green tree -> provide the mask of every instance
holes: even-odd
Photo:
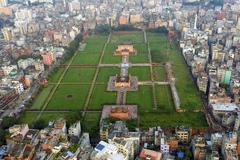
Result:
[[[168,31],[166,27],[162,26],[163,27],[160,27],[152,29],[148,29],[148,33],[149,32],[159,33],[168,34]]]
[[[65,115],[66,122],[67,120],[67,125],[68,127],[74,123],[80,120],[82,120],[82,117],[80,112],[74,112],[70,114],[69,113],[66,117]]]
[[[13,126],[13,125],[17,123],[17,119],[14,117],[4,117],[1,124],[2,129],[4,129],[4,130],[9,128]]]
[[[75,38],[74,40],[78,42],[81,42],[83,39],[83,35],[82,34],[78,34]]]
[[[133,25],[119,25],[118,27],[114,28],[113,29],[113,30],[118,31],[138,31],[139,29],[134,27]]]
[[[192,153],[190,151],[186,151],[185,156],[186,157],[183,159],[188,160],[192,159]]]
[[[5,144],[6,142],[5,138],[7,134],[7,132],[5,130],[1,129],[0,130],[0,146]]]
[[[106,24],[102,24],[104,25],[97,25],[95,29],[95,32],[99,34],[109,34],[111,31],[111,26]]]
[[[46,126],[47,128],[47,124],[43,119],[39,119],[34,123],[33,128],[38,129],[40,130],[45,128]]]

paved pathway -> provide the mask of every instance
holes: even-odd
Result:
[[[99,67],[120,67],[120,64],[99,64]]]
[[[169,82],[161,81],[140,81],[139,80],[138,85],[169,85],[170,83]]]
[[[117,94],[117,104],[120,105],[125,105],[126,103],[126,98],[127,92],[125,91],[119,91]]]
[[[180,111],[181,110],[180,105],[180,99],[178,95],[175,83],[175,79],[172,74],[172,70],[171,65],[170,63],[166,63],[166,68],[168,81],[170,82],[170,86],[172,95],[173,98],[176,111]]]

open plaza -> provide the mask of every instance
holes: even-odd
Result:
[[[38,95],[35,99],[32,106],[20,118],[21,122],[33,123],[38,119],[43,119],[46,121],[63,117],[75,112],[82,112],[82,123],[86,132],[90,132],[98,129],[99,120],[101,119],[102,110],[104,106],[133,106],[137,107],[137,126],[144,129],[153,126],[172,127],[178,125],[182,125],[194,127],[206,127],[207,123],[205,119],[204,113],[202,113],[203,103],[200,97],[200,94],[195,85],[179,49],[173,43],[168,40],[167,36],[163,34],[134,31],[130,32],[114,32],[109,35],[90,35],[84,42],[86,45],[84,49],[75,53],[71,59],[59,67],[57,71],[49,78],[48,84]],[[129,52],[131,49],[131,54],[124,52],[127,47]],[[122,52],[117,52],[121,50],[121,45],[124,46]]]

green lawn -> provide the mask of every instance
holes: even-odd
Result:
[[[112,68],[108,67],[104,68],[100,68],[100,70],[97,78],[97,82],[104,83],[108,83],[110,75],[111,76],[115,76],[116,74],[120,74],[120,69],[116,67]]]
[[[130,92],[127,93],[127,103],[130,104],[137,104],[138,106],[138,111],[143,112],[148,112],[152,111],[153,105],[152,90],[152,86],[139,86],[137,92],[134,91]]]
[[[48,112],[46,112],[42,114],[40,118],[41,119],[45,120],[45,122],[51,121],[55,121],[59,119],[60,118],[65,118],[66,120],[67,116],[70,116],[77,113],[75,112],[56,112],[52,113]]]
[[[67,82],[84,83],[91,83],[95,73],[96,69],[94,68],[88,68],[82,67],[84,68],[69,68],[65,76],[64,77],[62,82]]]
[[[113,55],[107,54],[105,54],[102,60],[102,64],[118,64],[122,62],[122,57],[121,56],[117,56],[112,54]]]
[[[144,43],[144,39],[143,32],[115,32],[112,34],[111,43],[117,43],[117,44],[126,42],[137,43]]]
[[[35,99],[31,108],[32,109],[41,109],[42,105],[43,106],[45,101],[50,93],[54,87],[54,85],[48,85],[48,86],[43,88],[43,89],[38,95]]]
[[[104,45],[100,44],[96,44],[98,43],[94,44],[87,44],[85,50],[83,51],[84,53],[93,54],[101,54],[101,53],[103,49]]]
[[[109,43],[106,48],[105,50],[105,54],[109,55],[113,55],[115,51],[117,48],[117,44],[115,44]]]
[[[107,40],[107,36],[96,35],[92,35],[88,37],[85,42],[86,42],[87,45],[86,46],[83,52],[91,54],[100,54],[102,51],[103,47]]]
[[[148,55],[148,51],[147,46],[145,43],[136,43],[138,44],[134,44],[134,48],[137,50],[137,54],[142,55],[142,54],[147,55]]]
[[[163,62],[170,61],[173,65],[173,73],[176,79],[176,85],[178,93],[180,98],[181,104],[181,108],[189,110],[200,109],[202,108],[203,104],[202,100],[201,100],[199,91],[198,90],[191,77],[191,74],[186,64],[185,64],[183,56],[181,55],[181,51],[179,50],[175,44],[170,44],[170,42],[168,41],[166,36],[162,34],[158,34],[148,33],[148,39],[150,43],[151,49],[152,58],[153,62]],[[169,46],[169,50],[167,49]]]
[[[167,113],[156,112],[152,112],[150,113],[146,113],[140,114],[140,128],[147,129],[150,127],[160,126],[165,128],[166,127],[174,127],[182,125],[192,127],[206,127],[208,126],[203,113],[186,112],[184,113],[170,112],[166,114]]]
[[[83,53],[79,53],[75,58],[72,63],[73,64],[85,64],[83,65],[90,64],[98,64],[100,56],[100,54],[93,54]]]
[[[90,103],[88,109],[94,109],[92,110],[97,109],[101,110],[104,104],[116,104],[117,94],[116,92],[111,92],[107,91],[107,85],[95,85],[93,92],[93,94],[90,100]]]
[[[155,81],[166,81],[166,77],[167,79],[166,74],[165,67],[163,66],[156,66],[158,67],[153,67],[153,77]]]
[[[129,58],[129,63],[149,63],[149,60],[147,55],[143,54],[139,55],[131,55]]]
[[[151,77],[150,68],[148,67],[133,67],[129,68],[129,74],[133,75],[131,76],[136,76],[138,77],[138,81],[151,81]]]
[[[203,103],[200,97],[200,93],[194,83],[192,79],[188,70],[187,71],[187,67],[186,70],[182,69],[186,67],[183,66],[173,66],[173,72],[176,78],[176,87],[180,98],[181,104],[181,108],[188,109],[186,110],[202,109],[203,105]]]
[[[137,55],[131,55],[129,58],[130,63],[149,63],[148,53],[146,44],[142,43],[137,43],[139,44],[134,44],[134,47],[137,51]]]
[[[166,36],[162,34],[155,34],[149,33],[146,35],[148,35],[147,37],[150,44],[150,49],[152,57],[152,61],[156,63],[163,63],[169,61],[170,48],[168,51],[168,47],[169,43]]]
[[[53,112],[55,113],[48,112],[44,112],[40,117],[40,119],[43,119],[46,126],[47,124],[48,126],[48,122],[51,121],[55,121],[59,119],[60,118],[67,118],[65,117],[70,116],[77,113],[75,112]],[[26,123],[30,125],[31,128],[32,126],[36,120],[36,117],[41,113],[35,112],[24,112],[21,116],[18,121],[20,122],[18,123]]]
[[[47,110],[80,110],[84,106],[87,95],[88,95],[89,85],[60,85],[57,89],[47,107]]]
[[[175,112],[174,104],[173,101],[171,93],[170,86],[162,85],[164,86],[159,85],[157,86],[156,84],[156,94],[158,110],[161,112]]]
[[[119,56],[114,55],[114,51],[116,50],[117,46],[117,44],[115,44],[109,43],[106,48],[104,56],[102,60],[102,63],[105,64],[113,64],[120,63],[122,62],[122,58],[123,57]]]
[[[23,112],[25,113],[21,114],[20,118],[18,119],[18,123],[22,124],[20,123],[26,123],[31,126],[36,119],[36,117],[41,113],[35,112]]]
[[[65,68],[58,68],[57,70],[52,73],[49,79],[49,82],[58,82],[59,79],[64,71]]]
[[[93,45],[95,44],[99,44],[104,45],[107,40],[108,36],[109,35],[93,35],[95,34],[91,35],[83,42],[87,42],[85,43]]]
[[[168,39],[166,35],[159,33],[151,33],[147,32],[147,38],[149,43],[160,43],[162,45],[167,43]]]

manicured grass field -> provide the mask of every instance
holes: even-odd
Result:
[[[138,55],[131,55],[129,58],[129,62],[132,63],[149,63],[148,56],[145,54],[142,54]]]
[[[113,55],[107,54],[105,54],[102,60],[102,64],[118,64],[122,62],[122,57],[121,56],[117,56],[112,54]]]
[[[47,107],[47,110],[79,110],[83,107],[88,93],[89,87],[89,85],[60,85],[57,89]]]
[[[51,121],[55,121],[59,119],[60,118],[62,118],[69,119],[69,117],[70,117],[78,116],[78,112],[74,111],[75,112],[46,112],[42,113],[41,117],[40,115],[40,120],[43,120],[40,122],[44,123],[44,126],[48,126],[48,122]],[[21,116],[18,121],[19,124],[26,123],[31,127],[29,128],[35,127],[33,126],[37,119],[35,118],[41,113],[39,112],[24,112]],[[80,119],[82,118],[80,114],[80,117],[77,118]],[[71,117],[70,120],[71,119],[72,119]]]
[[[96,35],[92,35],[88,37],[86,41],[85,41],[87,45],[86,46],[83,52],[91,54],[100,54],[102,51],[104,45],[107,40],[107,36]]]
[[[172,63],[173,67],[173,75],[175,76],[176,80],[176,85],[177,89],[180,99],[181,103],[181,107],[188,110],[201,109],[203,105],[203,103],[201,99],[200,98],[200,94],[198,90],[191,77],[191,74],[182,56],[180,51],[176,46],[175,44],[170,44],[165,35],[159,34],[148,33],[148,39],[150,43],[152,55],[152,58],[153,62],[164,62],[169,61]]]
[[[46,87],[39,93],[34,101],[33,105],[32,105],[31,109],[41,109],[41,108],[44,104],[45,101],[52,90],[54,86],[55,85],[49,85]]]
[[[85,68],[69,68],[65,76],[64,77],[62,82],[66,82],[83,83],[91,83],[95,73],[96,69],[94,68],[87,68],[83,67]]]
[[[55,121],[59,119],[60,118],[67,118],[65,117],[69,116],[73,114],[76,114],[76,112],[55,112],[53,113],[47,112],[44,113],[43,112],[40,118],[41,119],[42,119],[46,122],[51,121]]]
[[[115,32],[112,34],[111,43],[116,43],[118,44],[123,43],[129,43],[127,42],[134,43],[144,43],[144,39],[143,32]]]
[[[91,110],[96,110],[94,109],[101,110],[104,104],[116,104],[117,94],[116,92],[111,92],[107,91],[107,85],[95,85],[92,97],[91,96],[90,103],[88,109]]]
[[[164,66],[156,66],[158,67],[153,67],[153,77],[155,81],[166,81],[167,76],[166,78],[166,72]]]
[[[64,71],[64,68],[57,68],[57,70],[51,74],[50,79],[49,77],[49,82],[57,82]]]
[[[139,86],[137,92],[128,92],[127,97],[127,103],[130,104],[137,104],[139,108],[138,109],[140,110],[138,111],[143,113],[152,111],[153,105],[152,91],[152,87],[150,86]]]
[[[100,56],[100,54],[93,54],[83,53],[79,53],[75,58],[72,63],[72,65],[77,64],[85,64],[83,65],[90,64],[98,64]]]
[[[110,76],[115,76],[115,75],[120,73],[120,69],[116,67],[112,68],[108,67],[104,68],[101,68],[98,75],[97,80],[97,82],[104,83],[108,83]]]
[[[83,42],[87,42],[85,43],[92,45],[99,44],[104,45],[107,40],[108,36],[109,35],[91,35]]]
[[[34,121],[35,121],[37,116],[39,116],[37,115],[41,113],[33,112],[24,112],[20,117],[18,120],[18,123],[26,123],[30,125],[32,125]]]
[[[138,44],[134,44],[134,48],[136,49],[138,55],[143,55],[141,54],[148,55],[148,51],[147,46],[145,43],[136,43]]]
[[[138,81],[151,81],[151,77],[150,68],[148,67],[131,67],[133,68],[129,68],[129,74],[133,75],[131,76],[136,76],[138,77]]]
[[[117,44],[113,43],[109,43],[106,48],[105,51],[105,55],[113,55],[115,51],[117,48]]]
[[[138,86],[139,91],[127,93],[127,104],[134,104],[138,105],[140,117],[140,128],[145,128],[154,126],[171,127],[178,125],[183,125],[197,127],[207,126],[203,113],[194,113],[190,110],[202,108],[202,102],[200,98],[199,93],[193,82],[188,69],[180,52],[176,46],[169,43],[165,35],[154,33],[147,33],[147,37],[150,44],[152,59],[154,63],[161,63],[162,65],[153,67],[153,76],[155,81],[166,81],[166,75],[163,63],[169,61],[173,64],[173,73],[176,79],[176,84],[179,94],[182,108],[187,109],[187,113],[176,113],[173,103],[171,92],[168,86],[156,86],[157,111],[153,110],[153,99],[152,86]],[[50,110],[59,111],[55,113],[43,113],[40,118],[47,121],[53,119],[64,117],[70,114],[83,109],[88,95],[93,78],[97,68],[104,45],[107,40],[107,36],[92,35],[84,41],[87,45],[84,51],[77,54],[71,65],[79,65],[77,68],[70,67],[63,78],[62,83],[88,83],[85,85],[68,85],[60,84],[47,106],[46,111]],[[111,41],[107,46],[102,60],[102,64],[121,63],[122,56],[114,56],[114,52],[118,44],[124,42],[132,42],[137,50],[138,54],[129,56],[130,63],[149,63],[147,47],[144,41],[143,32],[113,32]],[[92,110],[101,110],[104,104],[115,104],[117,99],[117,92],[107,92],[107,85],[110,76],[114,76],[121,73],[119,67],[101,67],[98,74],[89,102],[87,109]],[[84,132],[90,132],[91,136],[99,131],[99,124],[100,112],[86,113],[82,123]],[[128,72],[133,76],[137,76],[139,81],[151,81],[150,67],[131,67]],[[31,109],[41,109],[52,89],[55,85],[49,85],[37,96]],[[29,123],[33,122],[39,113],[25,112],[20,119],[20,122]],[[57,83],[65,68],[60,68],[57,72],[52,75],[48,81]],[[68,110],[74,112],[60,112],[62,110]],[[90,65],[83,67],[82,65]]]
[[[77,113],[75,112],[53,112],[55,113],[51,112],[45,112],[40,116],[40,120],[41,118],[45,124],[46,125],[48,125],[48,122],[51,121],[55,121],[59,119],[60,118],[67,118],[65,117],[70,116]],[[26,123],[30,125],[30,127],[33,125],[36,120],[36,117],[41,113],[37,112],[24,112],[19,119],[19,122],[17,123]]]
[[[144,129],[148,129],[150,127],[160,126],[163,127],[175,127],[181,125],[192,127],[207,127],[207,123],[206,121],[203,113],[185,112],[186,113],[170,112],[166,113],[156,112],[155,110],[155,112],[140,114],[140,127]]]
[[[171,91],[169,86],[164,85],[162,86],[156,86],[156,93],[157,103],[158,111],[161,112],[175,112],[174,104],[173,101]]]

